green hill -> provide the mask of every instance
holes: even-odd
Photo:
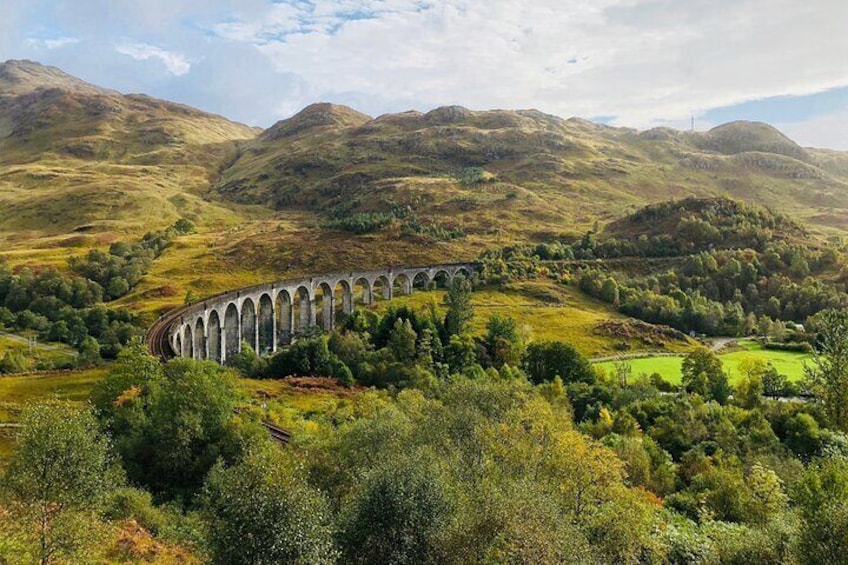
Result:
[[[526,237],[544,237],[601,219],[612,219],[647,203],[690,196],[706,197],[722,195],[766,205],[825,227],[834,227],[837,211],[848,209],[848,179],[841,154],[803,149],[768,124],[735,121],[703,133],[679,132],[665,128],[640,133],[628,129],[607,127],[576,119],[565,120],[535,111],[472,111],[459,107],[440,108],[424,114],[413,111],[370,119],[348,108],[324,104],[310,106],[292,118],[280,122],[246,145],[240,156],[215,184],[215,191],[232,201],[265,205],[278,210],[305,209],[329,219],[339,215],[393,213],[402,208],[428,222],[444,222],[484,236],[505,232]]]
[[[188,290],[203,295],[274,277],[355,267],[474,259],[486,248],[579,235],[596,224],[609,224],[647,205],[674,199],[728,197],[768,207],[805,225],[814,237],[848,230],[848,153],[801,148],[769,125],[737,121],[700,134],[659,128],[643,132],[553,116],[533,110],[474,111],[456,106],[371,117],[342,106],[317,103],[263,131],[174,103],[98,88],[53,68],[26,61],[9,61],[0,66],[0,255],[13,265],[66,265],[68,257],[118,241],[130,241],[185,216],[199,226],[196,233],[172,245],[124,302],[132,306],[177,304]],[[635,233],[641,228],[614,223],[610,230]]]
[[[259,133],[252,128],[184,106],[139,95],[125,95],[90,85],[52,68],[27,61],[9,61],[0,65],[0,233],[39,237],[80,232],[142,232],[185,215],[206,222],[232,214],[227,208],[217,209],[200,198],[219,168],[235,153],[237,140],[249,139]]]
[[[810,237],[807,230],[789,217],[758,205],[721,197],[711,198],[690,198],[677,201],[668,201],[650,205],[608,224],[600,235],[604,239],[615,238],[632,240],[643,236],[652,237],[666,236],[677,240],[689,242],[699,237],[706,240],[700,244],[729,248],[760,247],[764,244],[775,240],[808,241]]]

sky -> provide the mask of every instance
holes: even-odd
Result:
[[[740,119],[770,122],[801,145],[848,150],[848,0],[231,0],[0,0],[0,59],[29,59],[55,66],[88,82],[125,92],[139,92],[187,104],[264,128],[314,102],[339,102],[371,115],[456,104],[477,110],[533,108],[563,117],[577,116],[613,125],[645,129],[659,125],[688,129],[693,118],[697,130]]]

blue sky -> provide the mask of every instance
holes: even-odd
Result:
[[[848,3],[841,0],[459,0],[289,0],[4,0],[0,28],[0,60],[27,58],[54,65],[89,82],[127,92],[140,92],[185,103],[254,125],[267,126],[315,101],[341,102],[371,115],[457,103],[473,109],[534,108],[561,116],[602,117],[605,123],[643,129],[659,125],[687,128],[693,115],[697,130],[738,119],[769,121],[803,145],[848,150],[848,37],[843,28],[848,19]]]

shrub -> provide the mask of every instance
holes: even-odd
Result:
[[[591,384],[595,382],[596,378],[589,361],[576,350],[573,346],[559,342],[542,342],[529,344],[524,359],[524,367],[531,380],[536,384],[551,381],[558,375],[566,383],[582,382]]]

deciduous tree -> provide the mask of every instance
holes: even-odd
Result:
[[[79,554],[92,540],[92,514],[117,476],[110,471],[108,442],[100,432],[97,421],[90,412],[67,404],[43,404],[27,409],[23,416],[17,447],[4,474],[3,483],[16,504],[13,508],[20,513],[20,519],[28,523],[35,536],[33,553],[41,565],[46,565],[64,559],[85,559]]]

